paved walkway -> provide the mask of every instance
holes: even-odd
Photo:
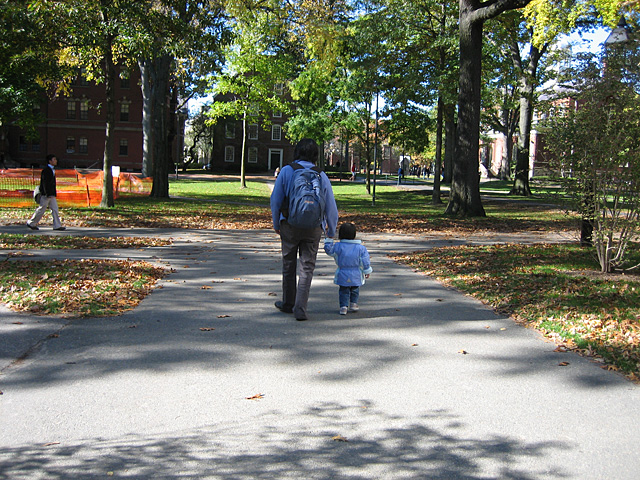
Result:
[[[362,290],[360,313],[338,316],[337,289],[332,283],[332,259],[320,252],[310,305],[310,321],[299,322],[272,307],[280,292],[279,238],[270,231],[194,231],[69,229],[64,234],[101,235],[150,235],[174,238],[172,247],[100,251],[32,251],[32,259],[56,256],[149,259],[174,270],[137,309],[119,317],[74,320],[52,319],[16,314],[0,307],[0,479],[171,478],[218,479],[637,479],[640,468],[640,389],[623,378],[573,354],[554,352],[555,346],[476,301],[392,261],[385,254],[469,241],[496,242],[504,237],[451,238],[368,235],[362,236],[372,255],[374,273]],[[0,232],[25,232],[22,226],[6,226]],[[55,234],[42,228],[37,234]]]

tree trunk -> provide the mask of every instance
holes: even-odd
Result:
[[[533,99],[534,87],[527,74],[521,79],[520,96],[519,135],[516,150],[516,165],[514,181],[510,194],[514,195],[531,196],[529,180],[530,158],[530,148],[531,130],[533,111]],[[530,62],[534,61],[531,58]],[[535,74],[535,72],[529,72]]]
[[[521,98],[520,101],[520,121],[518,141],[516,147],[516,165],[513,185],[510,194],[512,195],[531,196],[529,180],[530,158],[530,153],[531,117],[531,102]]]
[[[247,128],[247,110],[246,106],[243,113],[242,124],[242,131],[243,139],[242,137],[241,166],[241,189],[247,188],[246,181],[246,150]]]
[[[142,123],[143,135],[142,168],[142,177],[151,177],[153,170],[153,153],[152,149],[153,141],[152,116],[152,110],[153,104],[151,82],[149,68],[149,60],[145,59],[140,59],[139,65],[141,76],[141,88],[143,100]]]
[[[472,216],[486,216],[481,200],[479,188],[479,133],[481,77],[482,43],[483,21],[473,20],[473,10],[471,5],[476,4],[465,0],[460,0],[460,70],[458,108],[458,133],[456,153],[456,160],[453,165],[453,174],[449,202],[445,213],[449,215]]]
[[[151,72],[153,108],[152,112],[153,118],[152,122],[154,135],[153,152],[153,183],[151,197],[158,198],[169,198],[169,184],[168,180],[169,172],[168,118],[169,88],[169,78],[171,57],[167,55],[162,55],[151,62],[150,74]]]
[[[532,0],[495,0],[482,3],[477,0],[460,0],[459,24],[460,34],[460,70],[458,104],[458,118],[456,158],[454,163],[450,199],[445,213],[450,215],[473,216],[486,216],[480,197],[478,165],[479,145],[482,47],[482,35],[484,22],[499,15],[505,11],[525,7]]]
[[[442,161],[443,139],[443,131],[444,103],[442,97],[439,95],[437,109],[436,132],[436,148],[434,170],[434,184],[432,198],[432,204],[437,205],[442,204],[441,195],[441,171]]]
[[[112,50],[113,36],[109,35],[107,40],[107,44],[105,48],[105,72],[106,76],[105,81],[106,113],[105,142],[104,148],[103,171],[103,180],[102,197],[100,207],[105,208],[114,207],[115,204],[114,199],[112,169],[113,143],[113,134],[115,122],[115,94],[114,90],[116,73]]]
[[[451,184],[452,180],[456,137],[455,105],[449,104],[444,107],[444,122],[445,132],[443,172],[443,183],[447,184]]]

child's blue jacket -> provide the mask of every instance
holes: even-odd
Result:
[[[369,253],[364,245],[362,245],[360,240],[344,240],[334,243],[333,239],[327,238],[324,243],[324,249],[327,254],[333,257],[338,267],[335,273],[334,279],[334,283],[340,286],[359,286],[365,284],[365,276],[372,272]]]

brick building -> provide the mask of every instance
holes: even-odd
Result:
[[[45,102],[38,108],[46,120],[38,127],[38,138],[30,139],[23,130],[12,126],[8,132],[8,140],[5,152],[5,159],[7,164],[20,167],[41,166],[47,153],[57,154],[59,168],[92,168],[101,169],[103,165],[106,114],[105,109],[105,85],[87,81],[83,76],[79,75],[67,96],[60,96]],[[116,115],[114,138],[113,165],[120,166],[122,170],[140,170],[142,165],[142,97],[139,71],[135,68],[127,78],[122,74],[115,83]]]
[[[277,168],[289,164],[293,159],[294,146],[285,136],[284,126],[288,118],[282,111],[271,111],[269,115],[270,127],[264,127],[262,119],[257,116],[251,116],[247,119],[246,160],[246,167],[248,172],[256,172],[273,171]],[[240,172],[242,153],[243,128],[241,119],[228,117],[219,120],[213,127],[213,146],[209,164],[211,169],[215,170],[235,172]],[[214,102],[229,101],[224,95],[218,95],[214,98]],[[278,84],[275,89],[277,93],[284,94],[282,84]]]

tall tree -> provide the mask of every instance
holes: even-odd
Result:
[[[148,14],[142,22],[142,41],[137,44],[143,96],[143,174],[153,177],[152,197],[166,198],[170,195],[168,177],[171,162],[178,160],[172,158],[173,140],[176,136],[175,127],[177,115],[191,96],[204,93],[209,77],[220,70],[222,63],[221,51],[231,38],[224,0],[147,0],[143,3]]]
[[[482,39],[484,23],[506,11],[521,8],[527,5],[531,0],[499,0],[482,2],[478,0],[460,0],[459,24],[460,28],[460,66],[458,108],[458,119],[456,161],[453,166],[453,175],[449,203],[445,213],[450,215],[471,216],[486,216],[480,196],[478,164],[482,51]]]
[[[49,94],[54,96],[65,88],[64,78],[77,74],[76,70],[63,71],[57,60],[60,47],[56,32],[48,28],[52,19],[48,17],[48,12],[37,12],[29,10],[25,2],[3,1],[0,5],[0,165],[5,159],[5,146],[8,126],[17,125],[30,133],[36,134],[36,125],[42,121],[42,115],[33,108]]]

